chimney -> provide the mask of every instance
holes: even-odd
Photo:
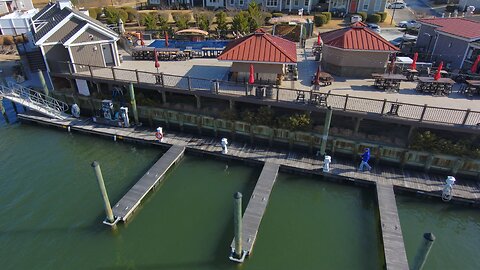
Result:
[[[69,1],[71,0],[58,0],[56,1],[59,8],[62,9],[66,7],[73,8],[73,6],[71,2]]]

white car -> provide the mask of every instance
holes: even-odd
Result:
[[[398,23],[398,26],[402,28],[413,29],[411,28],[416,29],[420,28],[421,24],[418,22],[414,20],[410,20],[408,21],[402,21]]]
[[[404,2],[391,2],[393,3],[388,3],[387,6],[388,9],[402,9],[406,8],[406,3]]]

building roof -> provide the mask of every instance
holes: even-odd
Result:
[[[218,56],[217,60],[230,61],[258,62],[269,63],[296,63],[297,61],[296,44],[295,43],[279,37],[266,33],[262,30],[258,30],[247,36],[235,40],[229,43],[222,53]]]
[[[180,35],[190,35],[192,34],[208,36],[209,33],[206,31],[198,29],[190,28],[188,29],[186,29],[175,32],[175,34]]]
[[[59,5],[55,3],[50,2],[34,16],[33,16],[32,20],[36,25],[34,28],[33,23],[31,30],[33,34],[36,41],[40,40],[44,36],[48,33],[58,24],[72,13],[81,18],[85,23],[90,23],[99,27],[103,30],[113,35],[118,36],[118,34],[104,25],[100,22],[92,18],[77,10],[66,7],[60,9]],[[82,27],[74,29],[68,36],[73,36]]]
[[[379,51],[399,51],[399,49],[375,32],[371,30],[363,23],[358,22],[348,27],[327,32],[320,34],[324,45],[328,45],[334,47],[350,50]]]
[[[437,26],[436,31],[442,32],[468,39],[480,39],[480,21],[470,18],[462,18],[457,17],[453,18],[436,18],[424,19],[420,20],[421,23],[430,25]]]

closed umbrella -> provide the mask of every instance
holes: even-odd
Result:
[[[416,70],[416,63],[418,58],[418,54],[417,51],[414,55],[412,65],[411,63],[410,69],[415,70]]]
[[[316,85],[320,85],[320,78],[321,66],[319,65],[317,69],[316,75],[314,80],[314,84]]]
[[[389,68],[389,73],[393,73],[395,68],[395,65],[396,57],[394,54],[392,58],[391,57],[391,62]]]
[[[254,69],[253,64],[250,64],[249,77],[249,84],[253,84],[255,80],[254,79]]]
[[[434,80],[439,80],[441,77],[441,71],[443,67],[443,61],[441,61],[437,70],[434,76]]]
[[[478,66],[480,62],[480,55],[478,55],[474,63],[471,68],[471,72],[473,73],[477,73],[476,72],[478,68]]]
[[[320,46],[322,42],[322,40],[320,36],[320,34],[318,34],[317,41],[317,45]]]
[[[157,72],[158,74],[158,69],[160,66],[158,59],[158,57],[156,49],[154,49],[154,53],[155,65],[156,70],[157,68]]]
[[[144,34],[140,33],[140,42],[141,46],[145,46],[145,43],[143,39],[143,35]]]
[[[168,31],[167,33],[165,30],[165,47],[168,47],[169,45]]]

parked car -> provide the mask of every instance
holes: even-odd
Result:
[[[351,18],[351,23],[361,22],[362,20],[362,16],[358,15],[352,15]]]
[[[367,27],[371,29],[373,31],[380,34],[381,33],[381,29],[380,26],[376,25],[378,24],[369,23],[368,25],[367,23]]]
[[[415,20],[411,20],[407,21],[402,21],[398,23],[398,26],[402,28],[406,28],[409,29],[413,28],[416,29],[420,28],[421,24]]]
[[[406,8],[406,3],[404,2],[397,1],[399,2],[388,3],[387,6],[388,9],[402,9]]]
[[[389,41],[391,44],[398,47],[399,46],[401,46],[401,44],[407,42],[412,42],[410,43],[416,42],[417,38],[417,36],[409,35],[405,35],[400,37],[399,37]]]

